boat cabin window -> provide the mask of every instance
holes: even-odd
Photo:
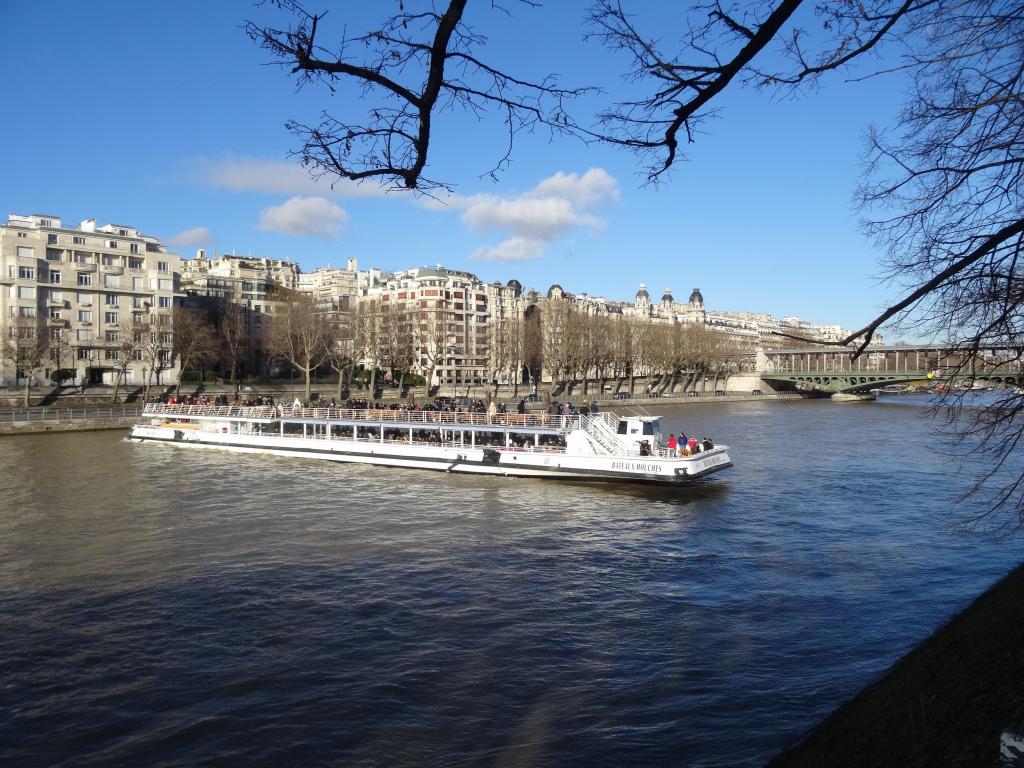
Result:
[[[654,435],[654,424],[646,420],[643,424],[643,435]]]
[[[618,424],[617,434],[623,435],[627,434],[627,422],[621,419]]]

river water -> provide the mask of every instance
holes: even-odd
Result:
[[[0,764],[13,766],[208,765],[481,766],[759,766],[871,680],[1019,561],[1019,542],[950,528],[979,509],[977,501],[955,502],[967,483],[942,453],[917,400],[897,398],[870,404],[792,401],[692,405],[663,410],[665,431],[706,434],[731,445],[735,467],[689,490],[466,477],[129,443],[116,431],[0,438]]]

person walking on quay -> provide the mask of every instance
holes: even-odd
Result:
[[[517,412],[520,414],[525,414],[526,408],[525,399],[521,398],[517,406]]]
[[[598,405],[596,400],[592,400],[590,407],[590,414],[595,415],[599,413]]]

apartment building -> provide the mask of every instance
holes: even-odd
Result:
[[[45,355],[45,362],[33,376],[36,384],[47,384],[56,377],[82,384],[112,384],[123,368],[125,384],[166,383],[177,377],[177,367],[173,352],[172,312],[180,281],[180,259],[157,240],[129,226],[112,224],[97,226],[95,220],[85,220],[76,228],[65,227],[57,215],[9,215],[7,223],[0,226],[0,332],[5,340],[36,338],[36,348]],[[10,354],[0,359],[0,385],[13,386],[23,383],[26,374]]]
[[[312,296],[317,306],[325,311],[349,311],[357,294],[360,280],[357,259],[349,259],[346,268],[317,268],[311,272],[303,272],[298,275],[297,287],[299,291]]]
[[[377,301],[382,308],[399,307],[416,315],[412,324],[414,371],[426,377],[433,370],[432,386],[456,386],[488,382],[489,357],[488,294],[486,285],[472,273],[446,269],[438,264],[437,268],[417,268],[380,276],[376,281],[368,280],[360,288],[359,303]]]

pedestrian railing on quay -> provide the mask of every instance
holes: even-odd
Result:
[[[89,420],[124,420],[141,415],[142,409],[136,406],[110,406],[112,407],[63,408],[5,409],[0,412],[0,423],[7,423],[14,424],[32,422],[46,422],[65,423]]]

